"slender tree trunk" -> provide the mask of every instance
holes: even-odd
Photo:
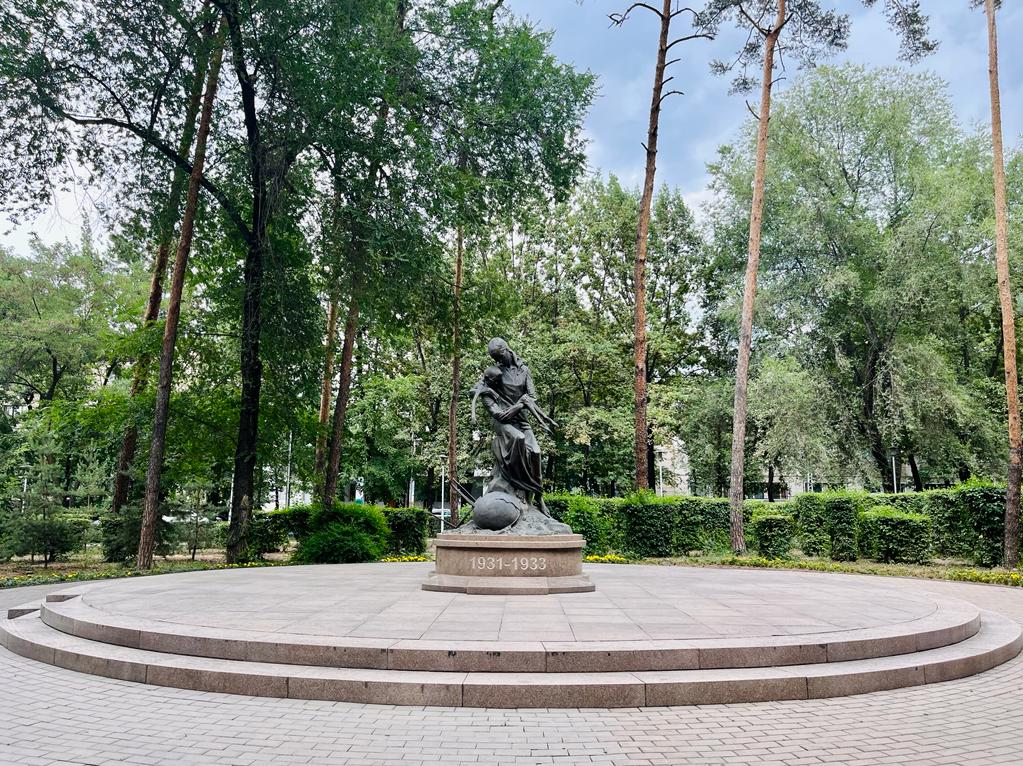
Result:
[[[774,465],[770,464],[768,467],[767,496],[769,502],[775,502],[776,499],[774,489]]]
[[[319,415],[319,424],[317,436],[315,455],[315,475],[323,478],[325,469],[327,434],[327,424],[330,418],[330,404],[333,381],[334,348],[336,337],[337,311],[337,300],[331,300],[328,311],[324,370]]]
[[[142,320],[143,329],[149,328],[158,318],[162,300],[163,286],[179,213],[187,175],[178,167],[173,170],[171,185],[161,218],[158,248],[152,269],[150,289]],[[127,500],[131,482],[130,471],[136,451],[139,432],[134,420],[130,420],[124,432],[116,463],[110,512],[116,516]],[[197,65],[178,150],[180,156],[187,156],[191,148],[206,75],[207,59],[201,58]],[[143,351],[135,361],[128,401],[134,402],[148,384],[148,370],[151,360],[151,355]]]
[[[253,511],[259,503],[255,495],[255,474],[257,463],[259,412],[262,379],[261,340],[261,304],[268,231],[273,206],[296,154],[290,153],[272,157],[264,140],[259,118],[259,100],[256,87],[257,77],[248,70],[237,0],[220,1],[230,34],[233,65],[238,83],[246,136],[246,150],[249,166],[249,183],[252,195],[251,218],[243,274],[244,286],[240,358],[241,391],[239,417],[233,472],[230,520],[226,553],[227,563],[237,562],[246,555],[248,531]]]
[[[996,268],[1002,321],[1003,351],[1008,419],[1009,453],[1005,518],[1005,538],[1004,549],[1006,566],[1014,568],[1019,565],[1019,523],[1022,444],[1021,442],[1020,406],[1018,388],[1016,336],[1014,306],[1010,279],[1007,229],[1007,205],[998,66],[996,15],[994,0],[984,0],[987,19],[989,54],[989,75],[994,161],[994,185],[996,236]]]
[[[323,507],[329,507],[336,500],[337,481],[340,465],[346,416],[352,377],[354,346],[360,310],[358,295],[358,285],[353,285],[345,327],[337,398],[334,410],[326,472],[325,471],[322,499]]]
[[[660,113],[670,27],[672,15],[671,0],[664,0],[660,18],[660,31],[649,115],[646,147],[646,167],[636,236],[634,274],[635,305],[634,312],[634,459],[636,488],[642,490],[650,487],[648,452],[650,438],[647,421],[648,389],[647,380],[646,276],[647,244],[654,186]]]
[[[144,507],[137,558],[138,569],[148,569],[152,567],[156,526],[159,516],[161,476],[172,383],[174,355],[184,281],[191,248],[200,185],[223,51],[222,35],[215,46],[210,65],[197,134],[194,156],[175,261],[162,346],[153,430],[146,481]]]
[[[448,494],[450,513],[450,523],[456,526],[459,522],[460,497],[457,491],[457,407],[460,394],[460,365],[461,361],[460,332],[460,297],[463,274],[464,242],[462,228],[460,224],[456,230],[456,253],[454,295],[454,326],[452,330],[453,359],[452,364],[452,384],[448,418]]]
[[[261,295],[264,266],[264,250],[266,231],[265,224],[253,232],[253,239],[248,246],[244,270],[245,291],[243,301],[243,315],[241,345],[241,396],[233,478],[231,515],[226,553],[227,563],[234,563],[244,558],[247,548],[247,537],[253,511],[256,506],[255,487],[255,471],[257,459],[259,405],[261,392],[262,366],[260,351],[261,317]],[[267,202],[264,196],[261,202],[264,206]]]
[[[914,486],[914,490],[917,492],[922,492],[924,488],[921,475],[914,454],[910,453],[907,461],[909,465]]]
[[[435,502],[435,468],[431,466],[427,468],[425,480],[425,487],[424,506],[427,510],[432,511],[434,500]]]
[[[778,10],[775,24],[765,41],[761,96],[748,247],[748,259],[745,277],[739,342],[733,415],[733,427],[729,494],[730,504],[730,526],[732,549],[737,554],[744,554],[746,550],[742,517],[744,485],[745,440],[747,420],[747,393],[756,287],[760,255],[767,147],[775,47],[785,19],[786,0],[778,0]]]

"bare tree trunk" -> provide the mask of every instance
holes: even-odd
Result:
[[[354,345],[360,310],[357,285],[353,285],[345,327],[337,398],[334,411],[327,464],[321,501],[326,508],[333,504],[336,498],[337,480],[339,474],[344,430],[352,376]]]
[[[318,478],[324,476],[326,453],[327,431],[327,424],[330,418],[330,404],[333,381],[334,348],[336,337],[337,311],[337,300],[331,300],[328,311],[324,371],[319,414],[319,423],[315,453],[315,474]]]
[[[181,199],[185,186],[186,174],[179,168],[175,166],[165,208],[162,212],[158,247],[152,270],[150,289],[142,320],[142,329],[147,329],[158,319],[163,293],[163,286],[176,225],[180,213]],[[130,471],[136,451],[139,432],[136,423],[132,419],[125,429],[116,462],[111,505],[111,513],[116,515],[127,501],[131,482]],[[191,148],[205,80],[208,61],[203,56],[197,64],[194,79],[178,149],[180,156],[187,156]],[[151,360],[151,354],[141,353],[135,362],[129,396],[132,403],[148,385],[148,370]]]
[[[989,74],[994,162],[994,184],[996,235],[996,267],[1002,323],[1003,351],[1008,419],[1009,453],[1006,500],[1004,553],[1006,567],[1016,568],[1019,563],[1019,527],[1021,464],[1021,441],[1020,406],[1018,388],[1015,316],[1009,269],[1009,257],[1007,231],[1007,205],[998,66],[997,31],[994,0],[984,0],[987,19],[989,54]]]
[[[451,525],[457,525],[459,521],[460,497],[457,491],[457,408],[460,391],[460,297],[463,273],[464,240],[462,227],[459,225],[456,230],[456,253],[454,295],[454,326],[452,332],[453,357],[452,364],[452,384],[448,418],[448,493]]]
[[[634,456],[636,489],[648,489],[650,485],[648,454],[650,439],[647,420],[648,391],[647,380],[646,276],[647,244],[654,186],[659,123],[670,27],[672,15],[671,0],[664,0],[660,18],[660,33],[649,114],[645,173],[636,238],[634,272],[635,307],[634,312]]]
[[[747,420],[747,393],[755,296],[760,255],[768,132],[775,46],[785,21],[785,0],[778,0],[776,23],[765,39],[764,58],[755,168],[748,248],[748,259],[745,277],[739,342],[733,415],[733,427],[729,494],[730,506],[730,529],[733,552],[743,555],[746,551],[742,517],[744,494],[745,439]]]
[[[193,237],[199,190],[203,169],[223,50],[221,31],[212,54],[196,139],[194,157],[175,261],[162,346],[153,430],[146,481],[144,506],[137,560],[138,569],[148,569],[152,567],[156,525],[159,515],[160,482],[164,455],[176,338],[179,321],[184,281]]]

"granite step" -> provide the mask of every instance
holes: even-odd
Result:
[[[805,635],[784,635],[743,638],[595,641],[464,641],[338,637],[209,628],[110,614],[74,597],[49,601],[41,606],[40,617],[49,627],[79,638],[156,652],[241,661],[385,670],[509,673],[629,672],[769,667],[851,661],[912,653],[955,644],[976,635],[981,625],[979,609],[966,602],[945,598],[928,617],[867,630],[846,630]]]
[[[941,647],[877,658],[769,667],[620,672],[534,673],[456,672],[332,667],[198,657],[115,645],[67,634],[48,626],[35,612],[0,622],[0,641],[8,650],[31,659],[85,673],[162,686],[257,696],[388,704],[519,708],[628,707],[709,704],[834,697],[933,683],[977,674],[1009,660],[1023,650],[1023,634],[1017,623],[993,612],[980,612],[980,630],[964,640]]]

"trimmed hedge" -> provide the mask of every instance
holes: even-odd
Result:
[[[989,483],[972,481],[952,489],[893,495],[848,491],[802,494],[791,500],[771,503],[752,499],[744,503],[744,525],[750,548],[761,550],[760,532],[757,520],[763,516],[791,516],[794,543],[805,555],[852,562],[860,555],[858,518],[880,506],[890,506],[897,512],[924,515],[931,521],[927,533],[917,524],[914,528],[924,538],[912,548],[941,558],[968,559],[984,567],[1001,563],[1005,490]],[[587,538],[586,555],[625,554],[638,557],[683,557],[694,552],[724,552],[730,549],[728,499],[685,496],[657,497],[647,491],[624,498],[596,498],[565,493],[544,496],[551,515]],[[391,555],[418,554],[425,550],[427,536],[437,534],[438,520],[423,509],[381,509],[390,530],[386,551]],[[299,542],[318,529],[313,506],[296,506],[286,512],[286,527]]]
[[[417,555],[425,553],[427,549],[427,541],[432,515],[424,509],[416,508],[387,508],[382,509],[385,520],[389,529],[389,538],[388,553],[396,555]]]
[[[311,532],[301,539],[292,559],[301,563],[355,563],[375,560],[383,556],[388,550],[390,532],[383,511],[377,507],[351,503],[338,503],[331,507],[313,509],[310,520]]]
[[[859,515],[857,540],[860,553],[864,556],[884,563],[921,563],[927,560],[930,547],[931,519],[923,514],[902,512],[889,505],[880,505]]]
[[[578,495],[545,495],[545,501],[553,517],[568,524],[587,539],[586,554],[601,555],[613,551],[641,557],[684,556],[696,551],[722,551],[730,548],[728,499],[684,496],[657,497],[650,492],[632,494],[625,498],[596,498]],[[751,500],[746,502],[744,518],[749,532],[749,522],[758,507],[776,513],[785,511],[790,504],[782,502],[773,503]]]
[[[336,528],[328,535],[321,534],[327,526],[335,523],[348,524],[365,517],[364,509],[373,517],[379,516],[384,526],[383,547],[379,553],[374,553],[370,558],[378,558],[383,555],[420,555],[426,551],[434,516],[426,510],[419,508],[394,508],[351,503],[338,503],[331,509],[325,512],[316,505],[293,506],[288,509],[256,514],[250,533],[250,557],[259,558],[264,553],[285,548],[290,534],[298,541],[301,550],[306,540],[319,534],[319,539],[307,545],[296,560],[306,560],[312,548],[323,549],[341,546],[340,531]],[[368,554],[338,553],[337,556],[357,556],[353,560],[370,560],[361,556]],[[373,542],[366,550],[376,550],[377,546]],[[374,521],[370,526],[374,528],[380,526]]]
[[[795,525],[793,517],[786,513],[764,513],[755,514],[751,522],[755,548],[764,557],[770,559],[779,559],[786,558],[792,546]]]
[[[627,552],[642,557],[667,557],[672,555],[678,550],[675,539],[679,518],[678,504],[670,498],[659,498],[648,492],[638,492],[625,498],[621,510],[623,518]]]

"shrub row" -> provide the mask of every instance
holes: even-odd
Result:
[[[351,503],[337,503],[326,509],[315,506],[295,506],[289,509],[257,514],[250,530],[250,557],[260,557],[266,553],[286,547],[290,533],[299,543],[293,557],[295,561],[306,563],[351,563],[375,560],[387,555],[400,556],[420,555],[426,551],[432,515],[422,508],[390,508]]]
[[[784,556],[797,545],[805,555],[851,562],[862,556],[883,561],[919,562],[931,557],[970,560],[980,566],[991,567],[1002,563],[1005,489],[976,479],[950,489],[901,494],[876,494],[848,491],[803,494],[790,501],[770,503],[751,499],[744,504],[745,532],[749,546],[768,558]],[[544,498],[553,515],[587,538],[587,555],[601,555],[614,551],[641,557],[685,556],[695,551],[718,552],[729,549],[729,515],[727,499],[683,496],[657,497],[650,493],[639,493],[623,498],[595,498],[573,495],[552,495]]]

